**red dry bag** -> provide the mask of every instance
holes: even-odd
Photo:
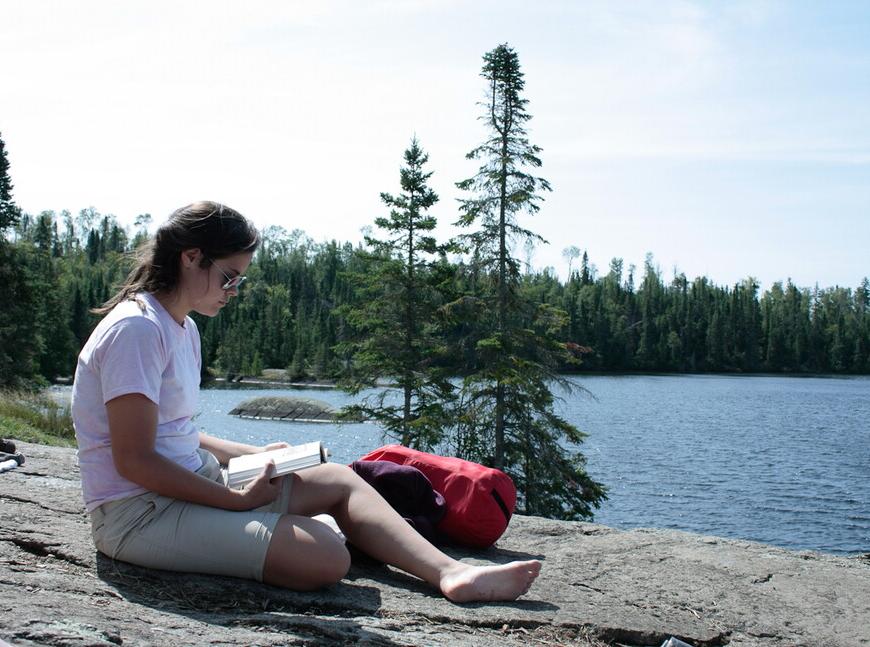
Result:
[[[359,459],[365,461],[388,461],[417,468],[430,480],[434,489],[442,494],[446,503],[447,511],[443,519],[437,526],[437,531],[456,543],[479,548],[489,547],[503,534],[507,527],[516,505],[516,489],[510,477],[499,470],[454,457],[444,457],[411,449],[400,445],[388,445],[375,450]]]

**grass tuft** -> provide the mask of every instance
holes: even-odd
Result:
[[[1,390],[0,395],[0,437],[32,443],[70,447],[75,445],[75,437],[69,407],[59,403],[46,394],[22,390]]]

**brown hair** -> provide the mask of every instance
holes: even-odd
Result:
[[[253,225],[238,212],[224,205],[209,201],[201,201],[183,207],[172,213],[167,222],[158,229],[155,236],[139,247],[135,253],[136,265],[116,294],[100,307],[93,310],[94,314],[105,314],[119,303],[132,298],[139,292],[171,291],[177,286],[179,278],[180,255],[183,250],[198,248],[202,251],[201,267],[209,267],[212,263],[211,259],[220,259],[242,252],[253,252],[258,246],[259,236]]]

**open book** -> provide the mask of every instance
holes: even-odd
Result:
[[[264,467],[270,459],[274,461],[276,468],[273,476],[279,476],[323,463],[327,461],[328,451],[319,441],[299,445],[231,458],[228,463],[227,470],[227,485],[234,488],[243,486],[261,473]]]

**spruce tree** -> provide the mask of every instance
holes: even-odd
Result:
[[[7,228],[11,227],[17,224],[20,214],[19,210],[12,198],[12,192],[13,186],[9,173],[9,164],[5,148],[5,144],[0,133],[0,236],[2,236]]]
[[[404,445],[421,449],[431,449],[440,441],[448,419],[448,408],[453,388],[442,369],[435,368],[435,361],[444,351],[436,334],[435,315],[439,297],[432,284],[433,268],[440,250],[432,234],[437,220],[426,212],[438,201],[438,195],[427,185],[432,173],[424,170],[428,157],[415,137],[404,154],[405,166],[400,169],[401,194],[381,193],[381,200],[390,210],[389,216],[376,218],[375,224],[383,237],[366,236],[366,269],[355,274],[359,298],[342,311],[352,331],[352,339],[340,346],[340,352],[352,357],[349,375],[342,385],[353,394],[386,379],[393,387],[383,389],[360,405],[347,408],[345,414],[375,420],[393,437]]]
[[[0,387],[30,385],[39,380],[38,370],[39,358],[44,349],[44,340],[38,332],[38,318],[45,286],[42,285],[34,252],[29,244],[19,245],[8,242],[5,236],[7,228],[20,225],[20,210],[14,202],[12,196],[13,185],[9,173],[9,166],[3,140],[0,136],[0,282],[4,287],[4,304],[0,311]]]
[[[460,455],[504,470],[515,480],[523,512],[561,518],[589,518],[605,496],[604,488],[585,473],[585,458],[576,448],[585,435],[554,412],[554,396],[550,388],[553,383],[568,389],[572,385],[555,371],[570,357],[559,337],[567,323],[567,314],[547,303],[536,306],[520,292],[520,262],[512,255],[515,242],[544,239],[519,225],[516,217],[522,212],[533,214],[539,210],[543,192],[550,190],[549,182],[526,171],[541,167],[540,148],[529,142],[525,126],[531,116],[526,110],[528,102],[523,96],[524,78],[516,52],[505,43],[484,55],[482,74],[489,87],[482,117],[489,137],[466,156],[482,162],[476,175],[456,184],[459,189],[472,195],[460,201],[460,218],[456,225],[474,230],[460,236],[460,243],[473,254],[474,273],[479,277],[476,290],[453,303],[449,309],[457,319],[473,320],[472,334],[475,355],[473,371],[464,379],[453,446]]]

